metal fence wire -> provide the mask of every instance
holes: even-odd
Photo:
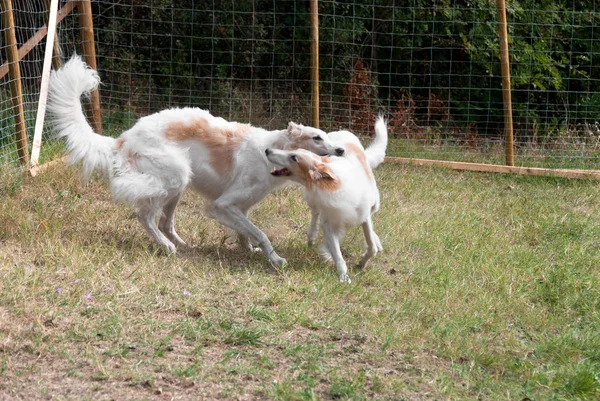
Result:
[[[1,19],[0,34],[0,165],[24,160],[23,153],[29,156],[31,148],[31,140],[34,134],[35,123],[40,93],[41,79],[46,39],[44,35],[49,16],[48,11],[49,0],[2,0],[0,12]],[[63,48],[74,48],[75,44],[80,42],[78,30],[72,28],[76,26],[77,14],[67,14],[61,22],[60,28],[57,32],[59,42]],[[15,53],[18,57],[19,77],[16,76],[8,69],[18,63],[9,62],[10,43],[9,36],[8,14],[11,14],[14,25]],[[24,136],[27,142],[26,149],[20,150],[20,144],[18,140],[21,128],[18,124],[18,112],[17,108],[19,104],[23,108]],[[42,161],[56,154],[60,149],[59,144],[53,144],[54,151],[43,153]],[[14,87],[19,81],[21,100],[15,93]],[[47,142],[51,137],[45,132],[43,140]],[[12,8],[12,13],[8,12],[7,5]]]
[[[357,0],[346,2],[323,0],[319,1],[320,60],[320,120],[323,130],[344,128],[365,136],[371,132],[375,114],[382,111],[388,115],[391,138],[387,154],[397,156],[500,164],[504,163],[503,116],[497,13],[495,1],[424,0],[398,1]],[[191,106],[206,108],[215,115],[268,128],[282,128],[290,121],[311,124],[310,25],[309,2],[293,0],[183,0],[175,2],[160,0],[96,0],[92,4],[98,67],[103,83],[100,94],[104,135],[117,135],[142,116],[168,107]],[[582,2],[518,0],[510,2],[507,8],[515,138],[515,161],[516,165],[561,168],[598,169],[600,149],[600,70],[599,14],[593,1]],[[0,162],[16,159],[10,100],[9,80],[6,74],[0,82]],[[37,102],[43,45],[22,60],[28,135]],[[44,0],[13,0],[20,44],[24,43],[44,22]],[[61,21],[57,32],[63,61],[78,49],[77,18],[75,14]],[[2,41],[0,56],[6,62],[5,45]]]

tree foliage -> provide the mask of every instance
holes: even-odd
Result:
[[[374,111],[381,106],[387,107],[392,115],[398,106],[410,104],[414,119],[423,123],[450,126],[478,126],[481,132],[496,136],[502,129],[502,101],[496,3],[488,0],[414,0],[410,2],[356,0],[352,2],[321,1],[319,7],[322,92],[330,101],[332,114],[352,113],[351,107],[346,107],[349,92],[354,98],[362,95],[348,85],[356,84],[357,61],[361,74],[370,73],[365,95],[378,97],[369,102]],[[307,1],[269,1],[183,0],[175,2],[163,0],[130,0],[118,3],[94,2],[99,52],[111,58],[104,65],[109,84],[129,84],[146,88],[152,95],[152,104],[159,108],[165,104],[192,103],[205,107],[218,108],[235,86],[253,85],[256,91],[265,90],[277,96],[285,92],[300,96],[309,94],[310,20]],[[507,3],[515,126],[528,136],[533,128],[543,132],[556,132],[569,126],[595,121],[600,105],[599,42],[598,37],[599,15],[592,0],[512,0]],[[131,77],[132,71],[135,82],[122,82]]]

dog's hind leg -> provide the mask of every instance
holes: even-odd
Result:
[[[156,224],[156,218],[160,210],[155,207],[149,205],[145,205],[140,208],[137,216],[139,220],[142,224],[149,235],[155,239],[164,249],[168,254],[172,254],[176,253],[176,248],[174,244],[160,231]]]
[[[343,258],[340,247],[340,242],[341,236],[334,230],[325,222],[323,222],[322,225],[325,244],[330,253],[335,264],[337,269],[339,280],[340,282],[344,282],[351,283],[351,280],[347,272],[347,267],[346,263]]]
[[[314,243],[318,234],[318,230],[319,212],[311,208],[311,221],[308,232],[307,236],[308,238],[308,245],[310,246],[314,245]]]
[[[252,244],[252,243],[249,238],[237,232],[238,236],[238,242],[240,246],[247,249],[251,252],[260,252],[262,248],[256,247]]]
[[[367,250],[363,255],[357,267],[365,268],[370,259],[376,255],[378,251],[382,249],[380,241],[377,235],[373,230],[371,216],[368,216],[367,221],[362,224],[363,231],[367,245]]]
[[[187,246],[186,242],[181,239],[178,235],[175,230],[175,210],[178,203],[183,193],[178,193],[168,201],[165,205],[162,210],[162,215],[159,221],[158,226],[161,232],[165,234],[166,237],[178,246]]]
[[[377,248],[378,252],[382,252],[383,251],[383,247],[381,243],[380,239],[377,234],[373,231],[375,243]]]

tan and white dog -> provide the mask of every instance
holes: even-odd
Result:
[[[281,266],[286,262],[274,250],[267,236],[248,219],[247,214],[250,208],[275,189],[282,186],[286,181],[270,175],[271,166],[264,154],[265,148],[286,149],[304,148],[322,155],[343,154],[344,150],[331,144],[326,133],[320,130],[291,123],[286,130],[270,131],[212,116],[208,111],[197,108],[177,108],[165,110],[139,119],[133,127],[116,138],[97,135],[87,121],[81,107],[80,97],[97,87],[99,83],[98,73],[90,68],[77,56],[73,56],[63,67],[51,74],[48,107],[57,136],[66,138],[71,163],[82,163],[83,175],[88,176],[96,169],[109,176],[111,191],[115,200],[129,203],[137,207],[138,218],[146,230],[168,253],[174,253],[177,246],[186,244],[177,234],[174,227],[175,209],[181,196],[188,185],[211,201],[208,210],[209,215],[237,232],[243,245],[252,249],[257,244],[274,266]]]
[[[371,215],[379,210],[380,202],[379,193],[372,170],[384,160],[387,143],[387,126],[381,115],[375,123],[375,138],[366,151],[356,136],[348,131],[331,132],[328,137],[336,145],[345,148],[345,157],[324,157],[302,149],[290,150],[267,149],[265,152],[269,161],[281,168],[271,171],[272,176],[287,178],[301,184],[304,188],[304,197],[311,209],[312,219],[308,233],[309,243],[314,243],[318,230],[317,225],[320,216],[325,243],[321,250],[326,258],[334,261],[341,282],[351,282],[347,272],[347,266],[341,254],[340,243],[347,229],[361,224],[367,245],[367,249],[359,263],[359,267],[364,268],[370,259],[383,249],[379,238],[374,231]]]

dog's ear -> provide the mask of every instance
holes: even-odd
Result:
[[[309,170],[309,174],[312,180],[316,182],[317,181],[327,180],[334,181],[338,179],[327,166],[327,165],[323,163],[319,163]]]
[[[288,133],[290,137],[299,137],[302,135],[303,129],[304,128],[302,125],[294,123],[295,122],[289,122],[288,127]]]
[[[325,163],[319,163],[309,170],[309,175],[312,181],[316,186],[322,190],[333,192],[340,188],[340,183],[337,178]]]

